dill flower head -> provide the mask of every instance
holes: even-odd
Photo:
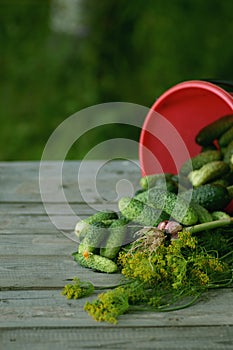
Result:
[[[74,278],[73,279],[74,284],[67,284],[64,288],[61,294],[66,296],[68,300],[69,299],[76,299],[84,297],[91,295],[94,291],[94,287],[92,283],[88,282],[84,282],[80,281],[81,280],[76,277]]]
[[[117,323],[117,318],[128,310],[129,306],[128,300],[128,296],[123,287],[118,287],[113,290],[108,291],[104,293],[99,294],[97,299],[92,302],[86,302],[85,307],[84,305],[84,310],[87,311],[90,316],[92,316],[94,320],[99,321],[104,321],[115,324]]]
[[[165,269],[166,262],[165,262],[163,254],[159,253],[157,249],[156,253],[151,253],[144,251],[137,251],[133,253],[127,253],[121,252],[119,255],[118,262],[121,266],[121,272],[125,277],[145,283],[150,284],[154,284],[166,278],[167,277],[167,273]]]

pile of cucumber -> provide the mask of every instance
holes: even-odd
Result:
[[[139,182],[140,188],[132,198],[122,196],[118,203],[119,212],[109,211],[99,212],[85,219],[78,222],[75,228],[75,232],[80,241],[77,252],[73,253],[75,261],[82,266],[106,273],[113,273],[118,271],[117,258],[120,251],[123,247],[133,241],[135,232],[146,226],[158,227],[163,222],[168,222],[172,221],[185,227],[217,220],[230,218],[227,208],[233,198],[233,115],[227,115],[213,122],[200,130],[195,139],[196,143],[201,146],[201,152],[184,163],[177,174],[165,173],[148,175],[141,178]]]

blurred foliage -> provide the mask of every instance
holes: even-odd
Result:
[[[82,29],[75,34],[54,31],[51,27],[51,21],[53,1],[27,0],[0,0],[0,75],[1,79],[0,90],[0,115],[1,121],[0,160],[40,160],[46,142],[53,130],[66,118],[79,110],[96,104],[115,101],[130,102],[150,107],[156,98],[171,86],[185,80],[210,78],[233,79],[233,48],[232,44],[233,22],[233,2],[229,0],[220,1],[216,0],[146,0],[125,1],[121,0],[81,0]],[[107,137],[128,137],[138,140],[140,130],[131,130],[120,125],[109,130],[92,130],[87,137],[82,137],[69,153],[69,159],[80,159],[94,145]]]

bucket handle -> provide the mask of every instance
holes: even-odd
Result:
[[[218,85],[222,85],[226,86],[231,87],[233,88],[233,81],[222,80],[216,79],[204,79],[205,81]]]

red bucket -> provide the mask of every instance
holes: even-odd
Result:
[[[139,159],[142,176],[155,173],[168,172],[176,174],[185,160],[198,154],[201,150],[200,146],[196,144],[195,137],[199,130],[203,127],[224,115],[233,113],[233,95],[229,92],[214,83],[209,81],[194,80],[180,83],[169,89],[155,101],[148,114],[143,125],[140,137],[139,148]],[[233,84],[228,84],[233,87]]]

